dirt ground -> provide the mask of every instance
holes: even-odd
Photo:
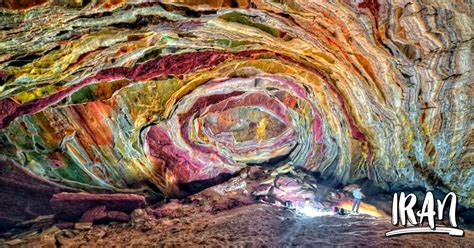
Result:
[[[7,243],[19,247],[140,247],[148,246],[161,247],[206,247],[210,246],[219,247],[288,247],[292,246],[307,247],[356,247],[360,246],[377,247],[383,246],[388,247],[398,246],[419,247],[474,247],[474,232],[465,230],[465,237],[452,237],[446,234],[427,234],[405,235],[389,238],[385,237],[385,232],[393,228],[388,217],[378,218],[360,215],[328,216],[308,218],[287,210],[268,205],[256,204],[210,214],[206,212],[196,213],[188,216],[176,218],[148,219],[145,225],[137,225],[132,223],[100,225],[93,226],[88,230],[50,228],[40,233],[32,233],[19,236]]]

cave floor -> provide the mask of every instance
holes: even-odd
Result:
[[[360,215],[328,216],[308,218],[297,215],[290,211],[268,205],[254,204],[212,214],[205,212],[179,218],[174,218],[155,219],[148,223],[147,228],[139,227],[133,227],[129,224],[119,224],[97,225],[88,230],[61,230],[55,227],[49,229],[38,234],[29,234],[17,239],[17,245],[25,247],[94,247],[127,246],[139,247],[146,246],[171,247],[179,246],[188,247],[216,246],[259,247],[285,247],[292,246],[315,247],[339,246],[343,247],[364,246],[384,246],[388,247],[397,246],[424,247],[474,247],[474,231],[465,230],[465,237],[452,237],[446,234],[427,234],[405,235],[387,238],[383,234],[392,228],[389,217],[378,218]]]

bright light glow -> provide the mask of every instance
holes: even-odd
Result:
[[[362,202],[359,208],[359,213],[369,215],[375,217],[380,217],[384,216],[383,212],[379,211],[375,206]],[[352,201],[350,200],[345,200],[338,205],[339,208],[342,208],[348,211],[350,211],[352,208]]]
[[[333,215],[333,213],[331,212],[325,211],[321,211],[309,205],[305,205],[301,207],[298,207],[296,211],[308,217],[315,217]]]

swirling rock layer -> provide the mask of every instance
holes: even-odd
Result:
[[[401,1],[382,2],[378,0],[333,2],[293,1],[164,1],[160,3],[139,1],[81,1],[4,1],[0,23],[0,153],[46,181],[94,193],[101,192],[144,193],[158,198],[183,196],[218,182],[246,167],[257,165],[273,168],[289,165],[346,184],[366,177],[385,189],[420,186],[456,192],[465,204],[472,204],[473,185],[471,57],[472,40],[471,5],[438,0],[428,3]]]

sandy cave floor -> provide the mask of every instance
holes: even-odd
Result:
[[[400,246],[423,247],[474,247],[474,232],[465,230],[465,237],[454,237],[444,234],[427,234],[407,235],[388,238],[384,236],[385,232],[393,228],[388,217],[378,218],[360,215],[334,216],[328,216],[309,218],[296,215],[290,211],[267,205],[257,204],[233,209],[213,214],[205,212],[186,217],[172,219],[168,218],[153,220],[146,229],[133,227],[129,223],[123,224],[95,225],[89,230],[63,230],[53,227],[41,233],[26,235],[15,246],[30,247],[98,247],[125,246],[140,247],[144,246],[171,247],[179,246],[190,247],[208,246],[265,247],[287,247],[291,246],[314,247],[324,247],[339,246],[343,247],[366,246],[383,246],[387,247]]]

